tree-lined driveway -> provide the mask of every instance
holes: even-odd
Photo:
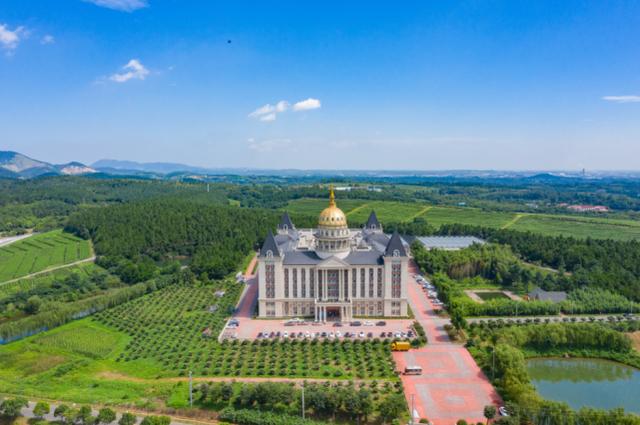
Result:
[[[433,306],[421,287],[411,276],[408,283],[408,292],[409,302],[417,320],[424,328],[428,339],[428,344],[424,347],[406,352],[394,352],[393,356],[398,369],[402,371],[407,366],[420,366],[423,370],[422,375],[401,375],[407,402],[411,408],[412,396],[414,400],[414,417],[427,418],[435,425],[454,425],[459,418],[474,422],[484,421],[483,410],[486,405],[493,404],[497,406],[501,404],[500,397],[464,346],[450,342],[444,327],[450,321],[436,315]],[[417,266],[412,262],[410,266],[411,275],[418,272]]]

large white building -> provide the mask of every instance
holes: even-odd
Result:
[[[397,233],[386,235],[373,211],[363,229],[349,229],[345,214],[337,207],[333,190],[331,190],[329,206],[320,213],[317,229],[296,229],[287,212],[283,216],[276,235],[269,231],[258,258],[259,300],[259,317],[291,317],[312,316],[318,321],[349,320],[355,316],[384,317],[400,317],[407,316],[408,248]]]

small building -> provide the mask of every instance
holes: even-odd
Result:
[[[528,299],[531,301],[535,300],[538,301],[549,301],[557,303],[567,300],[567,293],[563,291],[546,291],[540,288],[536,288],[528,294]]]
[[[418,240],[427,250],[436,249],[453,251],[451,250],[459,250],[470,247],[474,244],[483,244],[487,243],[483,240],[473,236],[425,236],[423,237],[414,237],[416,238],[405,237],[406,240]]]
[[[207,327],[202,332],[202,336],[208,338],[210,338],[211,337],[213,333],[211,329]]]

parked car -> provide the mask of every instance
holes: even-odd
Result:
[[[368,338],[372,338],[373,337],[373,333],[372,332],[368,332],[367,335]]]
[[[341,327],[344,325],[340,322],[334,322],[333,325],[333,327]]]
[[[363,338],[365,337],[365,333],[361,331],[358,335],[360,337],[358,338]]]
[[[371,321],[366,321],[362,323],[364,324],[362,325],[367,326],[374,326],[374,323]]]
[[[509,414],[505,406],[500,406],[498,410],[501,416],[509,416]]]
[[[282,338],[288,338],[289,334],[288,335],[288,331],[284,331],[282,336],[284,337]]]
[[[351,324],[351,326],[360,326],[363,324],[359,321],[352,321]]]
[[[335,336],[337,337],[335,338],[340,338],[342,337],[342,333],[340,331],[336,331]]]
[[[376,326],[386,326],[386,322],[384,321],[378,321],[377,323],[376,321]]]

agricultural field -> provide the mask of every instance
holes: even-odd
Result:
[[[636,221],[601,218],[543,215],[524,215],[508,228],[515,230],[536,232],[552,236],[562,235],[583,238],[589,237],[605,239],[608,238],[620,240],[629,240],[640,239],[640,222]]]
[[[391,380],[396,381],[389,344],[383,341],[309,342],[238,341],[219,343],[216,337],[236,303],[242,286],[230,279],[206,285],[172,285],[97,314],[4,346],[0,346],[0,393],[19,393],[28,396],[52,398],[84,403],[142,404],[171,398],[175,388],[192,370],[197,380],[213,377],[268,377],[349,379],[353,378]],[[207,327],[213,331],[213,337],[204,337],[201,331]],[[214,291],[225,290],[224,297],[215,297]],[[214,313],[208,312],[211,305],[218,306]]]
[[[338,199],[338,205],[345,213],[351,224],[356,226],[365,222],[371,210],[375,210],[380,222],[408,222],[418,217],[425,219],[428,223],[436,227],[446,224],[460,224],[498,228],[507,228],[520,231],[529,231],[551,236],[561,235],[582,238],[609,238],[617,240],[627,240],[640,239],[640,222],[631,220],[577,216],[521,213],[483,210],[475,208],[461,207],[433,206],[423,203],[415,203],[391,201],[377,201],[346,199],[342,200]],[[289,202],[286,209],[291,212],[303,214],[316,215],[326,207],[326,201],[321,199],[298,199]]]
[[[380,342],[311,343],[294,341],[281,343],[271,341],[218,343],[216,338],[239,294],[240,285],[228,281],[224,286],[225,296],[216,299],[210,286],[173,286],[98,314],[95,320],[130,336],[130,342],[123,351],[118,354],[116,361],[127,371],[146,378],[159,377],[186,376],[190,370],[197,376],[257,376],[381,378],[393,377],[393,366],[388,346]],[[202,337],[202,331],[210,327],[214,336],[210,338]],[[211,305],[218,305],[215,314],[207,311]]]
[[[4,247],[0,248],[0,283],[32,274],[53,267],[70,263],[91,257],[91,249],[90,242],[59,230],[39,234]]]
[[[41,288],[50,287],[56,283],[61,281],[73,274],[77,274],[81,277],[89,277],[95,273],[104,270],[93,263],[85,263],[65,268],[56,270],[49,273],[42,274],[29,278],[22,279],[4,284],[0,284],[0,305],[4,299],[21,292],[29,292],[37,288]]]

